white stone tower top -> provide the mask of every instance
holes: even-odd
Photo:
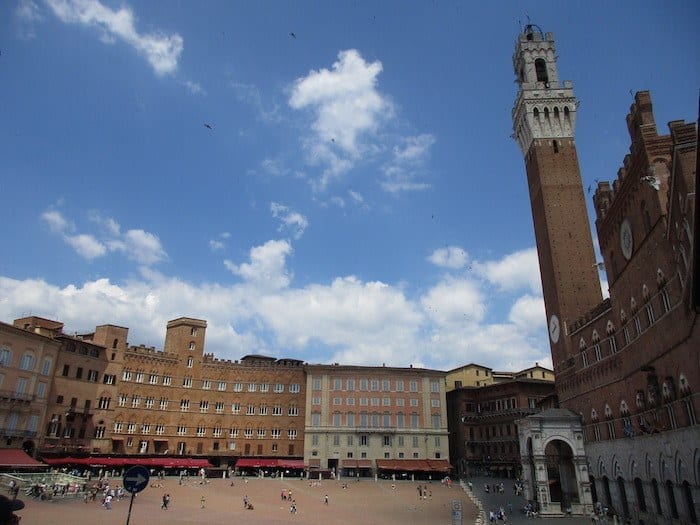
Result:
[[[513,65],[519,88],[518,94],[512,112],[514,134],[513,138],[517,141],[523,154],[527,154],[534,139],[573,139],[578,102],[574,97],[572,81],[560,82],[556,64],[557,58],[553,33],[543,34],[539,27],[533,24],[528,24],[519,36],[513,57]]]

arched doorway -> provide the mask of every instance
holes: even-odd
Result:
[[[545,462],[547,470],[547,479],[549,487],[550,497],[552,504],[559,503],[563,512],[569,512],[572,503],[579,503],[579,495],[575,469],[573,461],[573,452],[570,446],[565,442],[561,440],[555,439],[546,444],[545,451]]]
[[[584,448],[584,437],[580,415],[565,409],[549,409],[518,421],[520,448],[524,452],[521,456],[523,473],[525,478],[525,495],[528,500],[537,500],[540,516],[560,516],[567,514],[582,516],[590,515],[593,510],[587,460]]]

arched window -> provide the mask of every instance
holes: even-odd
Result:
[[[191,351],[195,350],[196,346],[194,341],[193,341],[189,343],[189,350]]]
[[[10,349],[6,347],[2,347],[4,348],[0,348],[0,366],[9,366],[12,358],[12,355]]]
[[[115,338],[113,341],[112,345],[112,349],[116,349],[118,345],[118,339]]]
[[[20,369],[30,371],[34,369],[35,359],[33,353],[27,351],[22,357],[20,364]]]
[[[656,479],[652,479],[652,491],[656,512],[658,515],[662,515],[662,509],[661,505],[659,488],[658,483]]]
[[[533,113],[535,119],[538,119],[539,117],[539,110],[538,108],[534,108]]]
[[[535,60],[535,67],[537,79],[538,82],[543,82],[547,83],[548,79],[547,66],[545,61],[542,57]]]
[[[568,106],[564,106],[564,115],[566,119],[568,119],[570,115],[570,112]]]
[[[52,359],[49,357],[45,357],[42,363],[41,372],[42,375],[49,375],[51,370],[52,363]]]
[[[643,512],[647,512],[647,509],[643,487],[642,480],[638,477],[634,479],[634,484],[637,502],[639,506],[639,510]]]
[[[673,484],[671,480],[667,480],[666,483],[667,498],[670,506],[671,514],[674,519],[678,519],[679,517],[678,509],[675,497],[675,494]]]
[[[552,142],[553,148],[553,152],[555,153],[559,153],[559,145],[557,140],[553,140]]]
[[[629,516],[630,514],[625,485],[624,481],[622,477],[617,478],[618,489],[620,496],[622,504],[622,508],[624,516]]]
[[[558,119],[559,117],[559,108],[555,106],[553,109],[555,119]]]

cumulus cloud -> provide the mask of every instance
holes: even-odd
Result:
[[[133,229],[126,232],[121,238],[108,241],[108,245],[112,250],[121,252],[128,258],[146,266],[152,265],[165,259],[166,255],[157,236],[153,234],[140,229]]]
[[[142,34],[137,31],[135,25],[135,16],[129,7],[124,6],[114,11],[97,0],[45,0],[50,9],[62,22],[98,28],[101,32],[100,37],[103,42],[110,43],[120,40],[129,45],[146,58],[157,75],[173,74],[177,69],[179,57],[183,49],[183,39],[178,33],[167,35],[161,32]]]
[[[271,240],[261,246],[253,247],[250,251],[250,262],[238,265],[229,260],[225,260],[224,264],[227,269],[247,282],[265,289],[277,289],[286,288],[291,280],[291,275],[286,266],[286,257],[292,253],[292,247],[287,241]]]
[[[92,259],[103,256],[107,251],[106,246],[92,236],[87,234],[82,234],[78,235],[65,237],[66,242],[73,247],[78,254],[87,259]]]
[[[444,248],[436,249],[428,258],[429,261],[437,266],[452,269],[464,268],[467,264],[469,260],[468,254],[461,248],[457,246],[449,246]]]
[[[543,298],[530,295],[525,295],[517,299],[511,308],[508,319],[521,329],[528,332],[539,327],[540,329],[546,325],[546,320],[545,307]]]
[[[299,213],[291,210],[286,206],[272,201],[270,207],[273,217],[279,219],[281,223],[278,231],[290,231],[292,235],[295,239],[299,239],[304,233],[308,225],[308,221],[306,217]]]
[[[138,276],[121,283],[98,279],[60,287],[39,279],[18,280],[0,276],[0,319],[11,320],[29,311],[64,322],[68,331],[91,331],[98,324],[113,323],[130,328],[130,342],[162,347],[167,321],[185,315],[207,320],[207,351],[223,358],[238,358],[251,352],[299,358],[309,362],[337,362],[345,364],[420,366],[446,370],[472,361],[503,370],[514,370],[540,363],[549,364],[546,327],[541,299],[533,294],[520,296],[511,307],[506,319],[491,320],[493,298],[509,294],[487,280],[471,273],[467,277],[443,276],[417,297],[412,297],[405,283],[393,284],[376,281],[364,281],[352,275],[335,277],[327,283],[314,283],[299,287],[292,286],[292,271],[286,266],[293,249],[287,241],[271,240],[251,249],[247,261],[224,263],[241,281],[225,285],[214,283],[190,283],[178,278],[165,276],[147,267]]]
[[[441,282],[431,288],[429,292],[421,298],[421,303],[428,316],[439,326],[446,326],[478,323],[482,321],[486,311],[485,298],[483,293],[475,282],[471,280],[448,277]]]
[[[535,247],[509,254],[500,260],[483,262],[475,261],[473,265],[473,270],[503,291],[513,291],[524,288],[529,288],[532,293],[541,295],[541,282],[537,252]]]
[[[60,212],[53,210],[48,210],[42,213],[41,217],[47,224],[52,232],[57,233],[64,233],[73,229],[75,227],[66,220]]]
[[[104,218],[96,211],[90,212],[88,217],[91,222],[97,224],[102,230],[102,239],[98,238],[96,234],[88,234],[84,233],[74,234],[76,228],[73,222],[65,218],[59,211],[51,209],[40,214],[42,219],[53,233],[57,234],[82,257],[89,260],[104,256],[109,252],[121,252],[129,259],[133,260],[143,265],[151,265],[168,258],[157,236],[153,234],[140,229],[129,230],[122,234],[120,225],[112,218]]]
[[[337,60],[330,69],[311,70],[307,76],[297,79],[292,88],[288,103],[294,110],[307,110],[311,113],[313,134],[304,139],[304,144],[310,163],[324,165],[324,172],[319,184],[322,188],[331,180],[351,169],[363,149],[360,142],[363,135],[376,131],[382,121],[393,110],[389,100],[376,89],[377,79],[382,70],[381,61],[366,62],[356,49],[340,51]]]

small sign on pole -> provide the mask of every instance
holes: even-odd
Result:
[[[452,510],[452,525],[462,525],[463,521],[462,520],[462,500],[452,500],[451,504]]]
[[[134,466],[126,471],[123,478],[123,483],[124,489],[131,493],[130,503],[126,523],[126,525],[129,525],[131,512],[135,495],[143,490],[147,487],[150,477],[148,469],[143,466]]]

